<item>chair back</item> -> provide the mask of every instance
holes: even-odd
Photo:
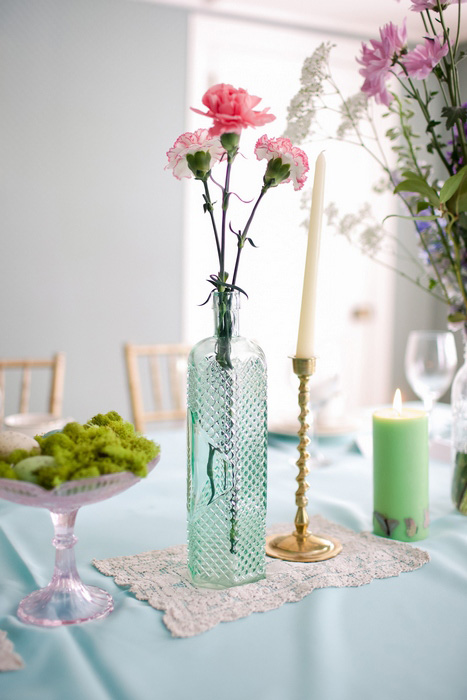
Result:
[[[134,426],[139,431],[144,432],[147,424],[152,422],[167,421],[181,421],[185,419],[186,413],[186,381],[187,359],[191,347],[183,344],[169,344],[139,345],[129,343],[125,345],[125,358],[128,382]],[[149,401],[153,402],[151,408],[145,408]],[[143,376],[147,377],[143,384]]]
[[[51,372],[50,387],[48,397],[48,412],[54,416],[60,417],[62,413],[65,366],[65,352],[59,352],[49,359],[18,358],[0,359],[0,419],[3,424],[5,406],[6,374],[12,372],[21,372],[19,406],[19,413],[28,413],[30,404],[32,375],[35,370],[47,369]]]

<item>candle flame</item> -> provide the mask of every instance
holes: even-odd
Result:
[[[400,416],[402,413],[402,400],[401,393],[400,389],[397,389],[394,396],[393,405],[393,410]]]

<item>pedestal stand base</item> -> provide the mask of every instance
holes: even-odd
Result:
[[[287,535],[272,535],[266,538],[266,554],[271,557],[294,562],[311,562],[327,560],[334,557],[340,553],[342,549],[341,543],[332,537],[314,535],[308,532],[304,537],[300,537],[297,532]]]
[[[86,586],[80,581],[74,582],[74,586],[67,589],[58,589],[50,584],[45,588],[35,591],[22,600],[17,611],[18,618],[26,623],[40,626],[53,627],[64,625],[77,624],[104,617],[113,611],[113,600],[109,593],[99,588],[92,586]]]

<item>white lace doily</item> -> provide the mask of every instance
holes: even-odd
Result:
[[[336,557],[327,561],[312,563],[293,563],[267,558],[266,579],[257,582],[223,590],[197,588],[191,582],[186,561],[187,552],[185,544],[134,555],[92,561],[94,566],[105,575],[112,576],[118,585],[127,585],[138,599],[148,601],[153,608],[165,611],[163,620],[174,637],[189,637],[208,630],[220,622],[231,621],[247,616],[254,612],[265,612],[279,607],[285,603],[299,601],[317,588],[358,586],[370,583],[373,579],[392,577],[418,568],[429,561],[429,554],[408,544],[375,536],[367,532],[358,534],[342,526],[330,522],[317,514],[310,519],[310,529],[317,534],[323,533],[340,540],[344,550]],[[286,533],[291,531],[291,524],[282,524],[271,527],[271,533]]]
[[[23,661],[19,655],[14,652],[12,642],[9,640],[6,631],[0,630],[0,671],[9,671],[22,669],[24,665]]]

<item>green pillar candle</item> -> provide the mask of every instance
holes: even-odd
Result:
[[[399,407],[377,410],[373,415],[373,448],[374,534],[404,541],[417,541],[427,537],[429,524],[428,479],[429,450],[428,445],[428,417],[424,411]]]

